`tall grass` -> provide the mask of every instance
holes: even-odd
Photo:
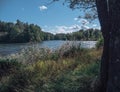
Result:
[[[0,91],[1,92],[90,92],[91,84],[95,77],[98,76],[99,70],[99,65],[101,53],[101,50],[91,49],[84,49],[80,48],[80,45],[74,45],[66,44],[59,49],[55,51],[52,51],[48,49],[41,49],[37,47],[27,49],[22,51],[23,52],[13,56],[9,56],[10,60],[15,60],[20,63],[18,64],[17,65],[15,61],[15,64],[10,61],[13,66],[17,67],[18,68],[14,70],[16,71],[9,74],[11,75],[1,76]],[[6,62],[4,63],[10,62],[6,60]],[[7,79],[7,81],[3,81],[6,79]],[[0,67],[1,69],[3,68],[1,67]]]

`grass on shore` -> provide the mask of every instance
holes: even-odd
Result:
[[[102,51],[101,49],[83,49],[78,46],[71,46],[67,45],[69,46],[63,46],[58,50],[54,51],[54,52],[48,49],[31,48],[28,50],[26,50],[19,54],[5,58],[1,58],[0,61],[0,92],[90,92],[92,85],[93,87],[92,83],[95,79],[98,76],[99,72],[100,59]]]

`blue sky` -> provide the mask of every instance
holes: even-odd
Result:
[[[49,5],[50,0],[0,0],[0,19],[1,21],[14,22],[18,19],[21,21],[25,22],[32,23],[39,25],[42,29],[43,31],[50,32],[55,34],[56,33],[68,33],[72,32],[77,31],[82,28],[86,29],[89,28],[93,27],[94,28],[99,28],[99,24],[96,20],[94,23],[90,23],[85,19],[80,19],[76,18],[81,14],[84,14],[78,10],[72,10],[67,7],[67,4],[63,6],[62,1],[63,0],[59,0],[62,2],[58,2],[50,4]]]

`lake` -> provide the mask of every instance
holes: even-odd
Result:
[[[26,43],[21,43],[7,44],[0,44],[0,56],[5,56],[19,52],[21,52],[19,51],[25,48],[27,48],[33,46],[39,46],[41,48],[49,48],[54,50],[61,47],[63,45],[67,43],[72,43],[76,44],[80,43],[82,48],[94,48],[96,43],[96,41],[67,41],[57,40],[54,40],[50,41],[45,41],[38,43],[34,44]]]

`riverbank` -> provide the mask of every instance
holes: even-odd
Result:
[[[76,46],[70,46],[66,45],[68,46],[63,46],[58,50],[51,52],[51,50],[47,49],[32,49],[26,50],[21,54],[6,58],[1,58],[0,61],[0,92],[40,92],[38,91],[45,92],[90,92],[92,86],[93,89],[94,87],[95,86],[91,83],[95,80],[99,73],[99,66],[102,49],[86,49],[80,48],[80,46],[74,47]]]
[[[23,43],[9,44],[0,44],[0,56],[5,56],[13,54],[18,53],[23,49],[31,47],[47,48],[54,50],[58,49],[59,48],[63,45],[68,43],[69,44],[75,43],[73,44],[77,43],[75,44],[81,44],[81,47],[88,48],[95,48],[96,41],[69,41],[57,40],[53,40],[51,41],[43,41],[39,43],[30,43],[32,44],[28,43]]]

